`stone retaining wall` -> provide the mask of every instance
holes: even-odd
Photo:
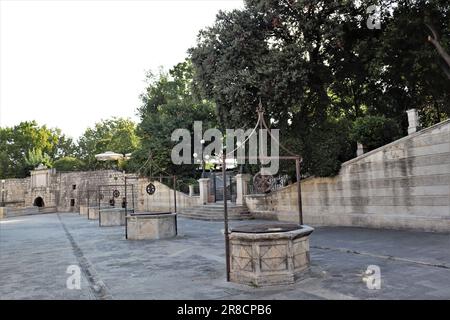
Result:
[[[304,222],[313,226],[355,226],[381,228],[410,229],[429,231],[450,232],[450,119],[441,123],[403,138],[344,163],[339,174],[331,178],[310,178],[302,181],[302,198],[304,214]],[[297,190],[295,184],[274,192],[270,196],[254,195],[246,195],[246,203],[252,213],[260,217],[285,221],[297,221]]]
[[[174,193],[173,189],[158,181],[152,181],[156,188],[155,193],[152,195],[147,194],[146,188],[149,183],[148,179],[139,179],[138,185],[137,198],[138,200],[136,210],[143,212],[158,212],[156,211],[174,212]],[[176,192],[177,202],[177,210],[196,206],[199,204],[200,198],[199,196],[190,196],[178,191]]]

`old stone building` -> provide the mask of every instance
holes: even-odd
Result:
[[[54,212],[58,211],[63,212],[78,211],[80,206],[86,203],[88,196],[87,194],[89,190],[96,190],[100,185],[123,184],[124,173],[118,171],[108,170],[77,172],[58,172],[54,169],[49,169],[42,165],[31,171],[31,176],[23,179],[8,179],[2,180],[2,206],[6,208],[6,215],[11,215],[30,214],[40,212]]]
[[[158,181],[152,181],[156,188],[156,192],[151,196],[146,192],[146,188],[150,181],[146,178],[138,178],[130,173],[126,175],[122,172],[114,170],[59,172],[54,169],[50,169],[40,166],[30,172],[30,177],[19,179],[9,179],[1,180],[2,196],[0,203],[0,218],[42,213],[61,212],[80,212],[80,207],[93,206],[110,206],[112,199],[115,207],[124,206],[124,198],[126,193],[128,203],[127,207],[131,210],[148,211],[173,211],[175,207],[175,194],[173,189]],[[177,208],[191,207],[199,204],[200,196],[191,196],[176,190]],[[125,190],[125,175],[127,179],[127,190]],[[118,192],[117,197],[113,196],[114,191]]]

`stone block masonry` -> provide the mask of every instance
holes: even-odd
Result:
[[[124,173],[112,170],[107,170],[76,172],[58,172],[54,169],[41,168],[31,171],[31,177],[23,179],[5,179],[5,202],[6,208],[4,216],[12,216],[47,212],[50,207],[59,212],[79,212],[83,215],[87,215],[91,219],[98,219],[98,213],[95,209],[99,204],[97,195],[99,186],[102,186],[102,193],[104,197],[100,202],[101,207],[109,207],[110,191],[106,185],[118,185],[121,195],[116,200],[113,208],[121,208],[124,194]],[[146,187],[150,182],[147,178],[130,177],[127,182],[128,208],[133,209],[152,212],[157,211],[174,211],[174,191],[166,185],[157,181],[152,181],[156,188],[155,194],[151,195],[147,194]],[[199,204],[199,197],[187,195],[177,190],[177,209],[194,207]],[[41,208],[36,207],[36,199],[40,199],[39,204]],[[133,200],[131,194],[134,190]]]
[[[110,208],[106,209],[101,209],[99,212],[99,225],[103,227],[112,226],[124,226],[126,223],[125,209],[119,208],[108,209]]]
[[[314,226],[353,226],[378,228],[411,229],[421,231],[450,232],[450,119],[431,127],[409,135],[382,147],[362,155],[343,164],[340,173],[334,178],[310,178],[302,181],[302,198],[305,223]],[[256,217],[273,219],[283,221],[297,221],[296,185],[292,185],[267,195],[246,195],[246,205]]]
[[[230,281],[255,286],[264,286],[290,284],[294,283],[300,276],[302,272],[308,267],[310,262],[309,243],[309,235],[314,229],[306,225],[290,231],[276,231],[259,233],[257,232],[236,232],[233,230],[230,235],[231,264]]]
[[[77,172],[58,172],[53,169],[41,168],[31,171],[31,177],[20,179],[5,179],[5,191],[4,195],[5,205],[7,208],[5,216],[10,216],[52,212],[56,211],[63,212],[79,212],[80,206],[88,206],[88,190],[97,190],[99,185],[114,184],[123,184],[124,173],[112,170],[108,170]],[[94,198],[89,205],[97,205],[97,201]]]

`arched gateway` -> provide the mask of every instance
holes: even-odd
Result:
[[[44,207],[44,201],[42,197],[38,197],[36,198],[35,199],[33,205],[39,207]]]

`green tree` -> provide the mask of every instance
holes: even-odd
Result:
[[[332,81],[333,70],[327,62],[343,31],[341,16],[356,8],[352,5],[347,6],[338,6],[336,1],[322,2],[318,5],[317,1],[255,1],[246,1],[246,9],[218,13],[215,25],[200,32],[197,46],[189,51],[195,68],[195,79],[204,96],[216,102],[222,127],[237,126],[250,127],[256,120],[255,110],[261,97],[268,118],[273,119],[273,127],[280,129],[281,139],[305,159],[305,169],[309,167],[309,173],[323,175],[336,173],[336,165],[327,165],[327,169],[322,170],[311,163],[316,146],[326,142],[317,138],[325,136],[321,131],[334,122],[329,118],[333,106],[329,91]],[[345,148],[333,148],[336,153],[331,159],[346,159]],[[313,162],[322,163],[318,159]]]
[[[255,110],[259,97],[263,101],[268,118],[273,119],[273,125],[281,130],[281,139],[290,144],[305,160],[306,174],[327,175],[336,173],[339,163],[351,157],[346,146],[353,143],[346,123],[367,115],[383,115],[397,122],[404,133],[407,127],[405,111],[410,108],[418,108],[427,126],[450,116],[449,102],[450,84],[440,66],[440,57],[431,44],[426,41],[429,32],[424,23],[430,21],[441,36],[441,43],[450,44],[450,2],[442,0],[431,1],[419,0],[379,0],[383,12],[380,30],[366,28],[367,4],[357,1],[338,0],[330,1],[300,0],[245,0],[245,9],[218,13],[215,24],[199,32],[197,45],[189,51],[194,67],[194,79],[202,95],[216,103],[221,126],[244,126],[255,121]],[[339,139],[341,147],[326,149],[325,155],[333,164],[321,160],[316,150],[329,143],[331,137],[322,131],[331,127],[337,129],[336,134],[343,134],[345,139]]]
[[[80,138],[78,141],[78,158],[84,162],[87,169],[95,169],[104,168],[111,164],[97,161],[94,155],[108,151],[112,151],[117,153],[126,154],[131,153],[139,147],[140,141],[136,131],[136,126],[134,122],[129,119],[119,118],[111,118],[113,119],[103,120],[95,124],[93,128],[88,128]]]
[[[162,72],[157,76],[148,73],[149,83],[145,93],[141,96],[143,104],[139,110],[141,121],[138,126],[138,133],[142,140],[141,148],[133,154],[129,169],[146,175],[171,174],[193,176],[198,165],[174,165],[171,160],[171,151],[176,142],[171,142],[171,135],[174,130],[180,128],[188,129],[193,132],[193,121],[203,121],[203,128],[215,127],[216,121],[213,104],[207,100],[199,99],[196,93],[197,88],[193,84],[193,70],[189,60],[178,64],[167,73]]]
[[[35,168],[39,165],[41,164],[49,168],[53,166],[52,160],[48,154],[47,153],[43,153],[42,150],[38,149],[31,149],[33,150],[28,150],[27,154],[25,157],[25,163],[28,169],[31,170]]]
[[[78,148],[78,147],[72,138],[68,137],[64,134],[62,133],[60,129],[56,129],[58,134],[58,141],[53,150],[54,157],[55,159],[59,159],[65,157],[72,157],[76,155]]]
[[[401,137],[401,132],[399,126],[394,120],[381,116],[368,116],[356,119],[351,130],[351,136],[353,140],[361,143],[370,150],[377,148]]]
[[[77,171],[82,170],[85,166],[83,162],[83,161],[74,157],[66,156],[54,161],[53,166],[57,171]]]
[[[442,59],[436,51],[432,44],[427,41],[427,37],[431,34],[425,23],[433,25],[440,35],[442,44],[450,45],[450,2],[442,0],[427,1],[419,0],[414,1],[400,0],[395,2],[397,6],[394,11],[385,10],[382,23],[383,27],[380,36],[373,45],[376,55],[371,62],[370,69],[371,77],[377,80],[382,91],[370,114],[375,115],[384,115],[401,123],[402,118],[403,131],[406,131],[407,124],[405,113],[407,109],[414,108],[418,109],[423,121],[422,125],[426,127],[450,117],[450,83],[442,69]]]
[[[0,128],[0,177],[15,177],[20,178],[29,175],[30,165],[35,156],[39,157],[42,153],[42,160],[49,163],[63,153],[72,151],[67,151],[66,146],[60,145],[60,141],[67,141],[66,137],[62,138],[60,129],[50,129],[45,126],[40,126],[34,121],[23,122],[13,127]]]

